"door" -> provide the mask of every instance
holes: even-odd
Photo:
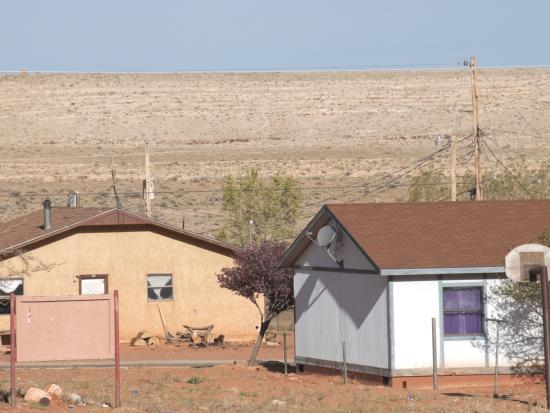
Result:
[[[101,274],[103,275],[82,275],[78,278],[80,279],[79,290],[80,295],[108,294],[107,275]]]

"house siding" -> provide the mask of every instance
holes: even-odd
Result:
[[[334,253],[338,261],[343,260],[343,268],[339,267],[321,247],[312,243],[308,245],[294,263],[296,267],[294,279],[295,311],[295,335],[296,345],[295,354],[298,361],[303,360],[316,361],[326,364],[343,363],[343,342],[345,342],[347,363],[361,367],[370,367],[376,369],[389,369],[388,332],[388,280],[373,273],[377,269],[364,254],[359,250],[354,242],[347,234],[343,234],[341,243]],[[336,225],[335,221],[329,221],[329,225]]]
[[[295,274],[294,280],[296,315],[295,327],[296,357],[341,363],[343,359],[343,342],[346,347],[346,361],[351,364],[384,369],[389,369],[387,299],[387,280],[375,275],[351,273],[336,273],[316,271],[305,272],[301,271]]]
[[[223,267],[234,265],[232,257],[151,231],[95,231],[79,232],[56,240],[26,253],[35,259],[35,263],[41,263],[51,266],[47,271],[29,272],[20,258],[16,257],[0,262],[0,275],[21,272],[24,279],[24,295],[51,296],[79,295],[79,284],[77,275],[94,274],[108,274],[108,291],[119,290],[121,311],[120,316],[121,338],[129,339],[140,330],[147,329],[156,334],[164,335],[158,308],[162,311],[168,329],[173,333],[182,329],[182,324],[193,325],[203,325],[214,324],[214,334],[225,334],[227,339],[241,340],[253,338],[257,333],[259,314],[252,303],[219,286],[216,275]],[[159,301],[147,301],[147,274],[169,273],[173,275],[173,300]],[[0,315],[0,329],[8,329],[9,317]]]
[[[415,370],[432,368],[432,342],[431,321],[432,317],[436,318],[438,351],[438,367],[447,369],[460,368],[485,368],[494,366],[494,355],[491,343],[485,339],[457,338],[447,338],[442,336],[442,314],[441,289],[448,286],[484,286],[486,296],[492,286],[501,281],[496,279],[447,279],[442,276],[437,279],[427,279],[401,280],[397,277],[392,282],[392,289],[393,297],[391,310],[393,318],[392,331],[394,346],[395,370]],[[490,318],[494,316],[494,310],[489,299],[485,305],[485,317]],[[498,360],[501,367],[509,366],[510,362],[501,355]]]

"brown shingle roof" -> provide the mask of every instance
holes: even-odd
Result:
[[[43,210],[38,210],[0,225],[0,251],[25,248],[40,241],[47,242],[55,236],[66,233],[71,230],[88,227],[108,227],[116,231],[116,226],[127,226],[132,225],[137,228],[143,228],[161,231],[166,234],[209,248],[213,248],[226,254],[231,254],[238,249],[226,243],[166,224],[156,220],[143,217],[139,215],[115,208],[106,210],[98,208],[82,208],[52,207],[52,227],[46,231],[42,229],[43,221]]]
[[[531,242],[545,229],[550,230],[550,200],[530,200],[528,201],[501,201],[414,203],[367,203],[326,205],[328,209],[380,269],[413,269],[436,268],[486,267],[503,267],[504,257],[512,248],[524,243]]]
[[[30,240],[40,236],[43,236],[97,215],[103,211],[101,208],[78,208],[52,207],[52,227],[46,231],[42,229],[43,221],[43,210],[38,210],[4,223],[0,224],[0,251]]]

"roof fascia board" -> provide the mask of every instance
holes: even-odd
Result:
[[[505,273],[505,267],[459,267],[457,268],[438,268],[416,269],[382,269],[379,273],[383,276],[395,276],[418,275],[454,275],[477,274],[500,274]]]
[[[289,264],[288,260],[292,254],[302,243],[307,238],[306,235],[310,228],[316,223],[326,214],[335,221],[340,226],[347,236],[351,239],[355,246],[375,268],[377,273],[381,270],[372,258],[369,256],[351,234],[343,224],[342,224],[331,210],[329,206],[325,204],[291,245],[287,249],[279,261],[278,267],[292,267],[294,261]]]
[[[328,211],[329,215],[328,209],[324,205],[311,220],[302,231],[285,251],[279,260],[277,267],[282,268],[290,268],[294,265],[294,260],[290,264],[288,261],[292,254],[301,246],[303,241],[309,240],[306,235],[309,231]]]
[[[379,271],[375,270],[356,269],[344,268],[329,267],[313,266],[303,266],[295,265],[291,267],[296,270],[311,271],[329,272],[340,273],[361,274],[374,275],[380,275]]]
[[[167,224],[123,210],[115,208],[111,208],[72,224],[65,226],[11,246],[8,247],[2,250],[7,251],[25,247],[46,239],[76,228],[86,226],[86,224],[104,215],[116,212],[134,217],[147,224],[159,227],[187,236],[191,238],[223,248],[233,252],[239,251],[240,249],[229,244],[196,234],[187,230],[183,230],[171,225]],[[123,226],[132,224],[117,224]]]

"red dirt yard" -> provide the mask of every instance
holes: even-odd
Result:
[[[288,376],[283,375],[281,362],[272,362],[254,367],[247,367],[244,362],[250,354],[251,344],[230,344],[218,347],[190,348],[186,342],[179,345],[166,345],[155,349],[122,345],[122,361],[201,360],[235,360],[237,364],[231,364],[199,368],[187,367],[122,367],[122,411],[166,413],[187,412],[272,412],[277,411],[340,412],[542,412],[544,403],[544,386],[539,383],[517,383],[500,386],[500,394],[507,395],[506,400],[493,400],[491,386],[444,389],[439,391],[398,389],[360,383],[352,380],[346,385],[338,374],[333,376],[314,373],[296,374],[293,369]],[[46,388],[52,383],[60,385],[66,393],[76,393],[83,397],[85,405],[71,405],[61,400],[54,400],[47,409],[18,398],[18,411],[48,410],[52,412],[73,411],[105,411],[105,407],[114,403],[114,372],[112,368],[67,368],[19,368],[17,374],[17,386],[21,394],[32,386]],[[269,347],[263,346],[258,357],[263,360],[281,360],[283,356],[282,346]],[[7,393],[9,389],[9,369],[3,369],[2,390]],[[289,336],[289,359],[292,360],[293,343]],[[9,405],[0,403],[0,411],[10,411]]]
[[[275,365],[268,367],[248,367],[241,365],[225,365],[207,368],[126,368],[122,370],[122,412],[263,412],[286,411],[327,412],[537,412],[543,412],[544,386],[540,384],[527,385],[521,384],[501,388],[502,393],[508,395],[509,400],[496,400],[492,398],[491,388],[472,388],[435,392],[428,390],[411,391],[365,385],[352,381],[345,386],[339,376],[327,376],[315,374],[285,376]],[[18,371],[18,386],[22,391],[34,385],[43,388],[52,383],[60,384],[65,392],[76,392],[84,398],[86,405],[70,407],[58,399],[45,409],[53,412],[68,411],[105,411],[103,404],[113,402],[113,369],[98,369],[27,369]],[[18,411],[45,410],[41,407],[18,399]],[[5,370],[3,388],[7,390],[9,373]],[[0,411],[9,411],[9,405],[0,405]]]

